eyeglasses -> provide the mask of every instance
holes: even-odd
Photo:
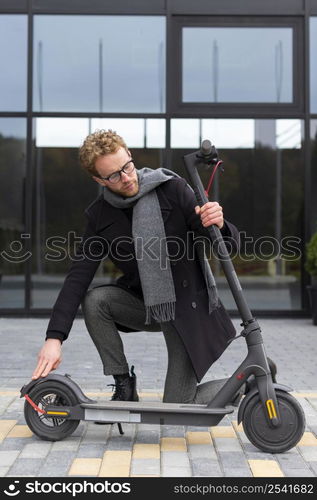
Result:
[[[134,171],[135,167],[134,165],[133,158],[131,158],[121,169],[113,173],[109,176],[105,177],[99,175],[99,179],[106,180],[113,184],[118,183],[121,178],[122,173],[129,174],[130,174]]]

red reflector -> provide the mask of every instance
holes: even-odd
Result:
[[[34,409],[38,412],[42,414],[44,414],[47,412],[44,410],[39,408],[31,399],[27,394],[25,394],[25,398]]]
[[[245,373],[241,372],[243,373],[238,374],[236,377],[238,380],[242,380],[245,376]]]

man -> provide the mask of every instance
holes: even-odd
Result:
[[[80,252],[80,259],[73,263],[55,304],[47,331],[45,343],[38,356],[38,363],[33,374],[34,379],[47,376],[50,371],[56,369],[61,361],[61,345],[68,335],[78,308],[81,303],[87,328],[102,360],[104,375],[113,375],[115,380],[115,392],[112,399],[138,401],[135,374],[130,375],[119,331],[163,331],[168,351],[168,368],[165,383],[163,401],[204,404],[210,401],[216,386],[211,382],[197,385],[211,365],[223,352],[235,331],[228,315],[216,294],[215,283],[200,239],[196,240],[195,235],[207,236],[206,227],[217,224],[226,240],[238,242],[238,230],[223,218],[222,207],[216,202],[209,202],[200,208],[191,189],[185,180],[170,170],[144,168],[137,170],[124,140],[114,132],[101,130],[89,135],[80,149],[80,163],[103,189],[103,193],[86,210],[88,221]],[[105,285],[87,291],[100,262],[105,256],[109,257],[123,273],[115,285]]]

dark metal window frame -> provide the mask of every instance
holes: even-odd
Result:
[[[174,37],[172,45],[173,52],[172,57],[175,63],[174,77],[171,86],[173,108],[172,112],[177,115],[185,113],[189,115],[199,116],[222,117],[247,117],[256,113],[257,117],[298,116],[304,112],[304,99],[302,94],[304,69],[303,60],[303,21],[296,17],[278,17],[274,18],[264,17],[243,17],[235,16],[226,17],[212,16],[198,17],[178,16],[173,19],[174,27],[173,31]],[[288,27],[292,29],[293,39],[292,67],[293,71],[293,103],[242,102],[182,102],[182,29],[188,27],[233,28],[242,26],[246,28],[257,28]]]

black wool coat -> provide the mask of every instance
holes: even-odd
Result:
[[[227,312],[221,303],[220,307],[208,314],[208,295],[199,260],[195,256],[195,245],[199,239],[205,239],[210,243],[207,233],[194,209],[197,204],[195,196],[185,180],[180,178],[173,178],[157,187],[157,194],[163,218],[176,296],[176,308],[174,325],[183,341],[192,363],[198,381],[200,381],[213,362],[221,355],[228,345],[228,340],[235,335],[235,330]],[[131,213],[111,206],[101,195],[85,210],[88,222],[79,252],[68,273],[53,309],[47,332],[46,338],[59,338],[62,342],[67,338],[79,306],[85,295],[87,290],[102,259],[108,256],[124,274],[116,281],[119,286],[142,298],[142,293],[132,239]],[[221,232],[227,245],[238,248],[239,243],[239,234],[237,228],[226,220]],[[121,331],[130,331],[123,325],[117,325]],[[152,221],[143,221],[150,224]]]

